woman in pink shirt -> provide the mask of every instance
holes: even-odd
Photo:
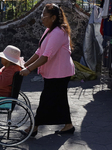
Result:
[[[39,106],[36,113],[35,120],[35,126],[34,131],[31,136],[35,136],[37,133],[37,129],[39,125],[46,125],[61,124],[65,124],[65,126],[59,131],[54,132],[60,134],[74,133],[75,129],[71,121],[67,95],[67,87],[71,76],[75,74],[74,65],[71,56],[71,49],[72,47],[70,31],[70,27],[68,23],[62,8],[61,8],[54,4],[46,4],[46,5],[41,16],[42,22],[45,27],[47,27],[39,43],[39,47],[33,56],[25,63],[26,69],[24,69],[19,73],[24,76],[25,76],[38,67],[38,73],[40,73],[44,79],[44,88],[41,95],[40,100]],[[29,129],[26,129],[25,132],[28,132]]]

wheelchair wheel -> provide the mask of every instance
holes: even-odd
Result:
[[[27,96],[20,90],[19,94],[18,99],[24,103],[30,108],[31,108],[30,102]]]
[[[31,109],[30,101],[29,100],[27,96],[21,91],[19,93],[18,100],[24,103]],[[23,114],[25,115],[23,116],[22,116],[21,120],[18,121],[18,125],[19,124],[22,122],[26,121],[29,117],[28,118],[27,112]],[[15,103],[13,103],[12,110],[12,112],[15,106]]]
[[[4,146],[14,146],[22,143],[27,140],[30,136],[33,130],[34,126],[34,116],[30,108],[24,103],[16,99],[11,99],[13,98],[7,99],[7,98],[0,101],[0,144]],[[31,127],[28,134],[23,134],[22,130],[23,130],[30,126]],[[28,117],[27,121],[26,119],[22,120],[22,119],[25,115],[26,113]],[[15,104],[15,106],[12,112],[11,107],[11,106],[14,102]]]

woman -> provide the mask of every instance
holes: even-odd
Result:
[[[41,95],[40,100],[39,106],[36,113],[35,120],[35,124],[34,131],[31,136],[35,136],[37,133],[37,129],[39,125],[46,125],[61,124],[65,124],[64,128],[60,131],[56,131],[55,133],[62,134],[69,133],[73,133],[75,130],[74,126],[73,126],[71,121],[69,108],[67,96],[67,88],[70,78],[74,73],[74,65],[71,56],[70,57],[71,51],[71,47],[72,45],[70,35],[70,28],[64,13],[63,10],[56,5],[54,4],[46,4],[46,5],[43,10],[41,17],[43,25],[47,28],[44,33],[39,43],[39,47],[35,53],[25,64],[26,69],[23,69],[20,73],[20,75],[26,76],[27,75],[32,71],[38,67],[38,73],[39,73],[43,76],[44,80],[44,88]],[[24,131],[28,132],[29,128]]]

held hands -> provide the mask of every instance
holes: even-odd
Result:
[[[30,72],[26,67],[24,70],[23,68],[20,72],[20,75],[23,76],[27,76]]]

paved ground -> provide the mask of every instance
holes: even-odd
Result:
[[[15,147],[4,148],[0,147],[0,150],[4,149],[9,150],[112,150],[112,91],[110,90],[105,86],[100,86],[100,82],[98,78],[97,80],[91,81],[82,82],[78,81],[70,81],[68,91],[68,95],[71,113],[72,120],[74,125],[76,129],[74,135],[62,135],[64,136],[55,135],[54,132],[55,130],[60,129],[63,125],[44,126],[40,126],[39,128],[39,132],[35,138],[30,138],[25,142],[22,144]],[[25,77],[22,85],[22,91],[27,95],[30,100],[32,108],[34,114],[39,102],[39,98],[43,87],[43,82],[41,81],[31,82],[31,79],[37,74],[34,72],[29,75]]]

